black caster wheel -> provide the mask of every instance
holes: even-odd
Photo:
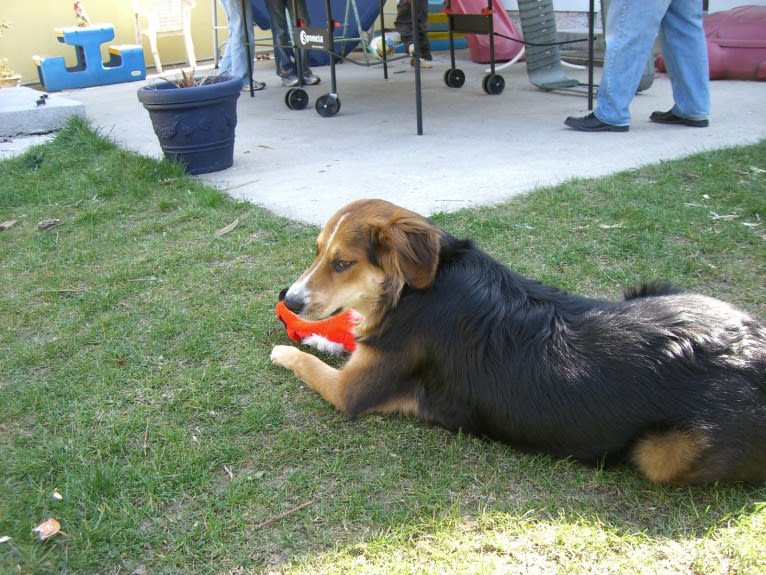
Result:
[[[452,68],[445,71],[444,78],[445,83],[448,87],[453,88],[459,88],[463,86],[465,82],[465,75],[463,71],[456,68]]]
[[[483,78],[482,85],[484,91],[488,94],[493,95],[497,95],[502,93],[504,89],[505,85],[504,79],[501,75],[495,74],[488,74]]]
[[[290,88],[285,95],[285,102],[288,108],[295,110],[301,110],[307,107],[309,100],[307,92],[300,88]]]
[[[317,99],[315,106],[315,108],[318,114],[323,117],[331,117],[337,114],[341,107],[341,103],[337,95],[331,94],[326,94]]]

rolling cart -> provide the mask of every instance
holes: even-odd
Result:
[[[290,88],[285,94],[285,102],[289,109],[300,110],[306,108],[309,101],[308,95],[303,88],[302,67],[302,58],[307,57],[304,50],[309,49],[316,49],[328,51],[331,76],[331,91],[317,99],[315,106],[316,112],[323,117],[333,117],[339,112],[341,105],[337,92],[337,87],[334,50],[334,29],[336,24],[332,17],[331,0],[325,0],[328,21],[327,28],[320,28],[306,27],[304,22],[299,19],[294,24],[293,39],[295,43],[294,50],[296,61],[296,68],[299,72],[298,77],[298,87]],[[295,7],[295,0],[293,0],[293,14],[297,14]]]
[[[465,82],[465,73],[456,66],[454,43],[454,32],[458,32],[474,34],[487,34],[489,38],[489,48],[490,70],[484,77],[482,81],[482,88],[487,94],[496,95],[502,93],[505,87],[505,81],[502,75],[496,73],[495,66],[495,50],[494,41],[495,37],[493,17],[493,0],[487,0],[487,7],[477,14],[469,14],[454,10],[451,5],[458,0],[447,0],[445,9],[448,19],[448,27],[451,67],[445,71],[444,78],[445,84],[451,88],[461,88]]]
[[[336,75],[336,61],[338,57],[335,52],[335,29],[345,25],[333,19],[331,0],[325,0],[325,8],[327,16],[327,28],[309,27],[300,19],[294,23],[294,31],[293,38],[297,69],[302,70],[302,58],[307,57],[304,50],[311,49],[326,51],[329,55],[330,77],[330,92],[319,97],[315,103],[315,110],[322,117],[333,117],[340,111],[341,101],[338,95]],[[289,109],[299,110],[306,108],[309,100],[308,95],[304,89],[301,75],[298,75],[299,86],[288,90],[285,97],[285,102]],[[382,33],[385,39],[383,5],[384,0],[379,1],[379,10]],[[349,10],[348,4],[351,4],[356,16],[357,23],[359,19],[355,0],[349,0],[347,7],[347,18]],[[387,63],[384,56],[384,76],[387,77]],[[297,14],[295,7],[295,0],[293,0],[293,14]],[[337,39],[338,42],[349,41],[348,39]],[[366,42],[362,42],[363,48],[366,48]]]
[[[337,89],[335,65],[336,60],[334,31],[338,24],[333,20],[331,0],[324,0],[328,23],[326,28],[311,28],[304,26],[304,22],[300,20],[294,23],[293,41],[298,46],[293,46],[295,53],[297,70],[302,70],[302,60],[305,56],[300,48],[326,50],[330,56],[329,63],[331,70],[331,91],[317,99],[315,106],[317,113],[324,117],[333,117],[339,112],[341,104]],[[416,47],[415,84],[416,131],[419,136],[423,134],[422,94],[421,85],[417,27],[415,27],[413,40]],[[285,102],[288,108],[295,110],[305,109],[309,102],[309,95],[303,87],[302,75],[298,73],[298,86],[286,91]],[[246,29],[243,25],[242,33],[247,55],[248,67],[248,74],[250,81],[250,97],[254,96],[252,76],[252,66],[251,47]],[[383,4],[385,0],[379,0],[378,5],[381,30],[385,43],[385,30]],[[384,49],[383,58],[384,78],[388,79],[387,58],[386,52]],[[241,0],[243,13],[245,9],[245,3],[252,0]],[[293,14],[295,14],[295,0],[293,0]],[[410,0],[414,2],[428,1],[426,0]],[[352,3],[356,0],[347,0]]]

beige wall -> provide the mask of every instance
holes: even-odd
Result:
[[[4,30],[0,43],[0,58],[8,59],[7,66],[22,75],[22,84],[38,83],[37,71],[32,59],[33,55],[64,56],[68,67],[76,63],[73,48],[59,42],[53,32],[56,27],[77,25],[72,0],[0,0],[0,21],[8,21],[14,25],[10,30]],[[81,0],[81,4],[92,22],[113,24],[115,28],[114,44],[135,44],[135,27],[130,0]],[[192,12],[194,45],[197,58],[201,60],[213,59],[212,10],[211,0],[198,0]],[[167,37],[158,39],[160,55],[163,65],[186,60],[182,37]],[[153,61],[147,42],[143,39],[144,54],[147,67],[153,67]],[[217,3],[219,22],[224,25],[226,21],[223,9]],[[226,40],[226,30],[221,30],[220,41]],[[101,46],[105,61],[108,44]]]

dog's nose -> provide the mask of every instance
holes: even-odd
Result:
[[[299,295],[292,294],[288,291],[284,298],[284,302],[286,307],[295,314],[299,314],[303,310],[304,304],[303,297]]]

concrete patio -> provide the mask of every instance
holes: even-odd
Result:
[[[267,89],[251,96],[244,91],[239,100],[234,167],[200,177],[212,185],[286,217],[321,224],[342,204],[360,197],[383,197],[425,214],[500,202],[535,188],[579,177],[599,176],[655,162],[682,157],[700,151],[746,144],[766,139],[766,83],[739,81],[712,82],[713,110],[709,129],[659,125],[647,121],[652,110],[668,110],[673,103],[668,77],[659,74],[650,89],[635,98],[632,107],[633,121],[629,133],[579,133],[562,125],[567,116],[588,113],[585,89],[580,93],[543,91],[529,84],[523,61],[501,72],[507,84],[501,95],[486,95],[480,85],[486,66],[471,62],[466,51],[458,51],[458,66],[466,73],[466,84],[460,89],[447,88],[442,78],[449,65],[449,53],[438,52],[434,68],[422,70],[423,135],[416,134],[414,71],[405,59],[389,64],[389,78],[384,80],[382,65],[368,67],[347,63],[337,65],[337,92],[342,106],[337,116],[325,118],[314,112],[315,99],[331,91],[330,67],[315,68],[323,83],[306,88],[310,98],[309,106],[300,112],[286,108],[285,89],[279,84],[272,61],[257,61],[255,77],[268,83]],[[84,103],[87,120],[120,145],[141,154],[157,157],[162,155],[147,114],[135,96],[143,81],[50,94],[50,99],[65,98]],[[587,82],[586,70],[566,70],[569,76]],[[27,137],[0,144],[0,153],[9,150]],[[601,68],[595,69],[597,83]]]

